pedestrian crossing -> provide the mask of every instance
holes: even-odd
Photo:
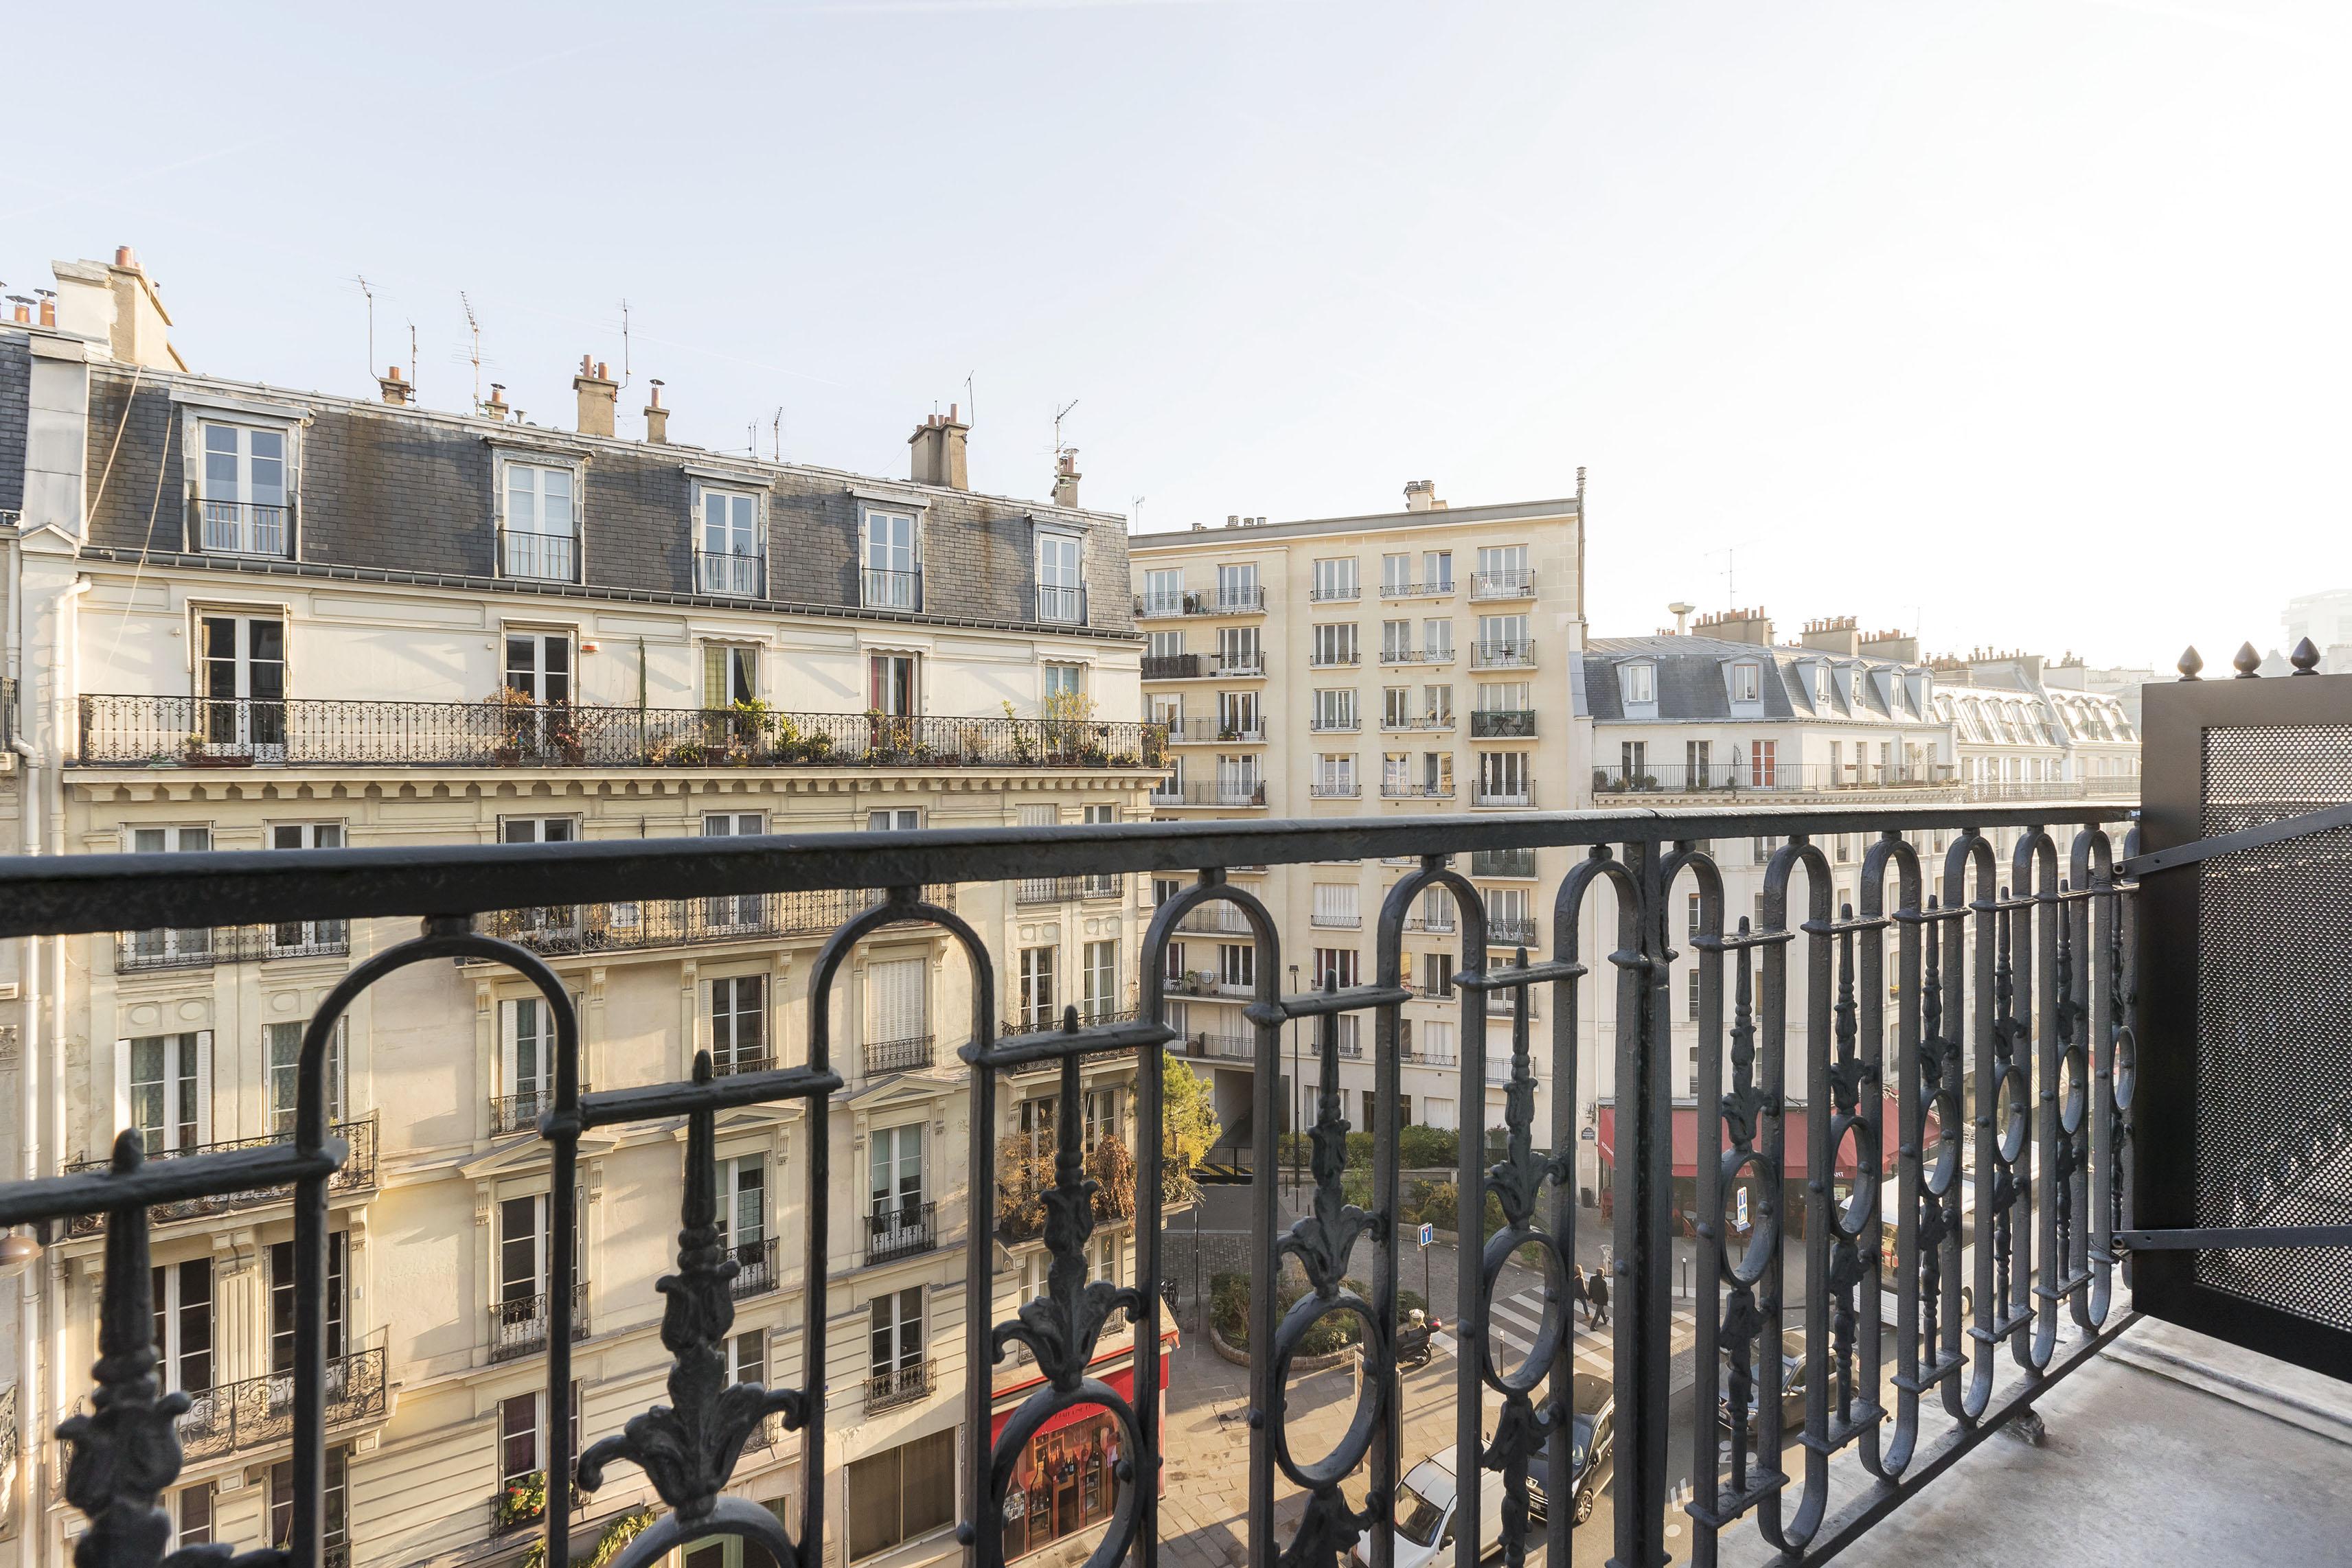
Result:
[[[1546,1312],[1543,1291],[1532,1289],[1488,1303],[1496,1341],[1521,1359],[1532,1352]],[[1607,1375],[1613,1360],[1613,1322],[1588,1328],[1581,1312],[1577,1312],[1571,1337],[1575,1364],[1580,1370]],[[1689,1348],[1696,1340],[1696,1316],[1689,1309],[1677,1307],[1672,1312],[1673,1350],[1676,1354]],[[1459,1343],[1451,1327],[1432,1336],[1433,1356],[1459,1354]]]

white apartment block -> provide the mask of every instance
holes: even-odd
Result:
[[[1408,486],[1402,512],[1276,524],[1258,517],[1129,539],[1137,621],[1149,637],[1141,671],[1149,717],[1170,727],[1172,772],[1151,803],[1160,817],[1344,818],[1568,810],[1584,804],[1589,752],[1568,692],[1583,645],[1581,495],[1507,505],[1447,507],[1426,480]],[[1465,1106],[1458,1080],[1460,925],[1451,899],[1432,892],[1407,918],[1402,978],[1412,990],[1401,1042],[1403,1122],[1441,1127],[1497,1125],[1509,1055],[1507,1013],[1490,1019],[1485,1106]],[[1229,1143],[1248,1145],[1255,1033],[1241,1013],[1261,978],[1256,945],[1237,915],[1213,909],[1193,915],[1170,960],[1171,1018],[1197,1069],[1212,1073]],[[1279,931],[1312,935],[1280,956],[1282,992],[1373,982],[1377,915],[1410,863],[1348,862],[1271,872],[1234,867],[1236,883],[1264,899]],[[1491,960],[1505,961],[1521,945],[1539,962],[1549,936],[1548,896],[1568,867],[1565,851],[1475,853],[1453,868],[1471,879],[1486,910]],[[1311,1124],[1319,1081],[1310,1029],[1285,1036],[1281,1113],[1285,1126]],[[1340,1019],[1340,1081],[1348,1120],[1368,1128],[1373,1081],[1369,1024]],[[1548,1113],[1549,1083],[1538,1082],[1538,1125]]]
[[[964,425],[935,415],[913,434],[911,478],[877,478],[669,445],[657,398],[641,440],[614,434],[615,381],[583,361],[576,430],[424,408],[394,371],[374,402],[193,375],[169,351],[152,287],[131,256],[61,267],[54,316],[0,324],[0,543],[5,543],[9,738],[0,789],[13,849],[51,854],[536,842],[1132,820],[1148,815],[1162,746],[1145,725],[1121,519],[1080,509],[1066,470],[1050,504],[973,495],[964,485]],[[550,1317],[549,1156],[536,1124],[553,1090],[552,1015],[514,973],[438,961],[402,970],[364,993],[347,1019],[331,1074],[332,1116],[354,1149],[332,1197],[329,1511],[336,1561],[364,1565],[519,1562],[547,1481],[543,1354]],[[995,1228],[1001,1318],[1043,1287],[1040,1243],[966,1187],[968,1142],[1051,1128],[1055,1074],[1011,1074],[997,1127],[968,1125],[969,968],[942,932],[901,925],[866,939],[833,990],[831,1141],[826,1561],[892,1567],[951,1557],[964,1445],[962,1279],[971,1225]],[[415,934],[410,922],[348,921],[28,940],[0,947],[0,1157],[26,1177],[99,1160],[128,1128],[155,1159],[285,1132],[301,1029],[352,966]],[[704,1051],[722,1075],[808,1060],[814,954],[866,895],[772,894],[504,911],[478,924],[546,957],[569,988],[583,1028],[582,1077],[599,1091],[683,1079]],[[286,1194],[156,1210],[154,1260],[163,1385],[189,1394],[171,1544],[268,1545],[286,1526],[292,1297]],[[580,1426],[591,1440],[666,1396],[656,1281],[677,1250],[681,1125],[601,1130],[583,1142],[577,1368]],[[17,1268],[0,1311],[0,1355],[17,1414],[0,1563],[62,1564],[81,1521],[59,1498],[63,1452],[48,1434],[88,1392],[102,1246],[96,1223],[68,1227]],[[801,1381],[810,1134],[801,1103],[728,1112],[718,1123],[723,1239],[739,1262],[730,1369],[772,1387]],[[988,941],[1013,1026],[1132,1008],[1143,906],[1115,877],[934,891]],[[1078,1421],[1039,1441],[1024,1553],[1103,1518],[1102,1433]],[[732,1491],[796,1511],[799,1440],[773,1426],[736,1467]],[[1135,1137],[1127,1065],[1094,1061],[1085,1074],[1085,1140]],[[652,1490],[625,1465],[581,1507],[580,1552]],[[1134,1238],[1114,1222],[1097,1234],[1097,1272],[1131,1281]],[[997,1370],[999,1420],[1037,1376],[1018,1360]],[[1093,1375],[1131,1387],[1126,1340],[1109,1336]],[[690,1555],[698,1568],[761,1568],[731,1545]]]

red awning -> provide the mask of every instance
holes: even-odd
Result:
[[[1695,1177],[1698,1142],[1698,1114],[1696,1106],[1675,1106],[1672,1120],[1672,1175],[1682,1177]],[[1806,1108],[1791,1107],[1785,1113],[1786,1178],[1798,1179],[1807,1176],[1809,1151],[1808,1113]],[[1601,1161],[1614,1167],[1615,1107],[1604,1104],[1597,1108],[1596,1139]],[[1896,1103],[1891,1099],[1885,1103],[1884,1124],[1890,1129],[1896,1124]],[[1890,1136],[1883,1152],[1887,1169],[1894,1166],[1898,1153]]]
[[[1105,1413],[1104,1406],[1081,1403],[1066,1408],[1050,1417],[1039,1430],[1038,1437]],[[1130,1364],[1102,1375],[1098,1380],[1124,1399],[1131,1403],[1134,1396],[1134,1367]],[[1005,1427],[1023,1401],[1015,1399],[1010,1406],[994,1416],[992,1429],[992,1443],[1000,1438]],[[1160,1361],[1160,1385],[1163,1390],[1167,1387],[1168,1354],[1163,1347]],[[1021,1390],[1024,1400],[1029,1389]]]

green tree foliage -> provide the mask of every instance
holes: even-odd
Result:
[[[1211,1096],[1211,1084],[1171,1053],[1162,1050],[1163,1202],[1177,1203],[1190,1200],[1197,1195],[1192,1171],[1214,1145],[1222,1131]]]

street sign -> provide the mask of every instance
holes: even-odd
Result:
[[[1428,1249],[1433,1242],[1433,1224],[1425,1221],[1419,1227],[1418,1243],[1421,1248]]]
[[[1749,1189],[1743,1186],[1736,1190],[1736,1228],[1743,1232],[1749,1228]]]

